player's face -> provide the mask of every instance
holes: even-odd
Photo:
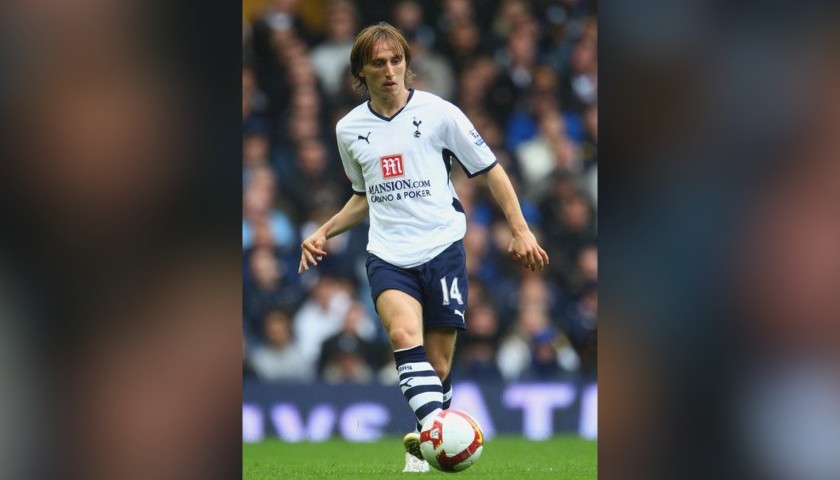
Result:
[[[362,68],[360,74],[365,80],[368,89],[372,97],[393,98],[405,89],[405,82],[406,64],[403,52],[394,50],[384,42],[379,42],[374,45],[372,57]]]

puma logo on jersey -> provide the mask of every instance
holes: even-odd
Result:
[[[454,313],[457,315],[461,316],[462,320],[465,320],[464,313],[456,309],[454,309]]]
[[[413,125],[415,126],[416,130],[414,133],[414,137],[418,139],[421,135],[421,132],[419,131],[419,127],[422,122],[417,120],[414,116]]]
[[[371,132],[368,132],[367,136],[358,135],[357,141],[358,140],[365,140],[366,142],[366,143],[370,144],[369,139]]]

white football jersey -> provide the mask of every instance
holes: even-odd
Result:
[[[336,128],[338,149],[347,175],[356,194],[367,196],[370,222],[368,251],[389,263],[404,268],[412,267],[428,262],[454,242],[464,237],[466,230],[466,217],[449,178],[453,158],[457,160],[470,177],[486,172],[496,164],[495,156],[460,109],[436,95],[411,89],[406,106],[389,119],[372,111],[368,102],[359,105],[338,122]]]

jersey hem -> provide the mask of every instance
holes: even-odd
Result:
[[[439,255],[453,244],[463,239],[463,236],[452,241],[439,245],[429,252],[426,257],[421,259],[419,262],[413,262],[406,264],[401,263],[389,255],[389,252],[379,252],[368,249],[366,252],[377,257],[381,260],[393,266],[404,269],[409,269],[417,267],[429,262]]]

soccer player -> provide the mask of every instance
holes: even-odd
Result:
[[[450,372],[457,332],[465,329],[468,289],[463,239],[466,229],[466,216],[449,178],[453,160],[458,162],[470,178],[485,174],[493,196],[503,211],[513,235],[507,251],[527,269],[542,270],[549,260],[525,221],[516,194],[504,170],[464,113],[452,104],[432,94],[411,88],[411,53],[404,36],[392,26],[384,22],[365,28],[356,38],[350,54],[351,71],[357,87],[369,93],[370,99],[349,112],[336,126],[338,150],[354,193],[341,210],[302,243],[299,273],[316,265],[324,258],[326,240],[352,228],[370,216],[367,272],[374,304],[392,344],[402,391],[416,416],[416,431],[405,435],[406,459],[405,472],[424,472],[429,468],[419,451],[419,426],[439,410],[449,408],[452,394]]]

